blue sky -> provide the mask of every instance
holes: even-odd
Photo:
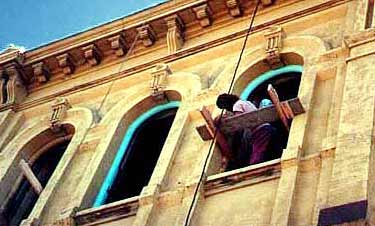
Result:
[[[166,1],[167,0],[0,0],[0,50],[4,49],[10,44],[14,44],[18,46],[23,46],[28,50],[88,29],[113,20]]]

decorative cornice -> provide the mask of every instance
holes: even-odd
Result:
[[[242,15],[242,11],[241,6],[239,0],[226,0],[226,5],[231,16],[233,17],[237,17]]]
[[[100,63],[101,59],[101,53],[97,46],[95,44],[91,44],[82,48],[83,53],[84,57],[88,63],[92,66],[98,65]]]
[[[132,74],[151,69],[155,64],[162,63],[168,63],[206,50],[241,38],[246,34],[247,29],[243,29],[226,36],[195,46],[181,50],[175,53],[163,56],[157,59],[146,62],[124,70],[120,72],[113,73],[101,78],[82,84],[78,86],[58,91],[50,95],[42,97],[42,98],[25,102],[15,108],[17,111],[51,101],[58,96],[67,95],[85,90],[115,80],[126,77]],[[306,8],[300,11],[267,21],[267,22],[259,24],[253,27],[253,33],[262,31],[271,26],[284,23],[303,17],[349,2],[353,0],[330,0],[332,1],[317,4],[309,8]]]
[[[38,83],[44,83],[48,81],[50,77],[50,73],[48,68],[44,62],[40,62],[32,65],[33,73]]]
[[[120,57],[126,54],[128,49],[126,43],[126,42],[123,35],[121,34],[113,36],[107,39],[110,43],[111,49],[116,52],[115,53],[117,57]]]
[[[150,24],[147,24],[137,28],[137,31],[139,35],[140,40],[142,40],[143,45],[146,47],[152,46],[154,43],[156,39],[156,35],[155,32]]]
[[[56,57],[56,58],[58,62],[59,67],[62,69],[64,74],[67,75],[72,74],[74,71],[75,67],[73,63],[72,57],[69,53],[65,53],[63,54]]]
[[[207,4],[203,4],[201,5],[193,8],[193,12],[194,11],[196,17],[200,24],[203,28],[211,25],[212,19],[212,11],[209,5]]]

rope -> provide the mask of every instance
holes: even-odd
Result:
[[[204,163],[202,172],[200,176],[198,184],[194,191],[193,200],[189,208],[189,210],[187,216],[185,220],[184,226],[188,226],[190,223],[190,219],[193,208],[195,204],[198,200],[197,199],[198,192],[202,184],[204,175],[205,175],[206,170],[209,158],[211,155],[215,141],[216,138],[218,133],[218,129],[216,128],[220,127],[221,121],[222,115],[223,117],[224,110],[221,110],[221,111],[218,122],[219,125],[215,128],[214,136],[210,144],[209,150]],[[251,33],[255,17],[259,7],[261,0],[257,0],[257,3],[252,15],[248,29],[239,56],[230,85],[227,93],[231,93],[238,70],[241,62],[242,58],[250,33]]]
[[[118,74],[122,71],[124,64],[131,53],[132,53],[136,43],[139,37],[139,33],[137,33],[137,34],[129,49],[124,57],[123,61],[121,62],[119,70],[117,71],[117,75]],[[115,80],[113,80],[110,85],[108,89],[99,106],[98,111],[99,113],[103,105],[112,89],[112,88],[114,84]]]

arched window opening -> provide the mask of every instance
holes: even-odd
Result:
[[[138,117],[128,128],[110,169],[95,200],[94,207],[139,195],[143,187],[147,185],[150,179],[174,119],[179,105],[179,101],[173,101],[166,104],[156,106]]]
[[[298,65],[289,65],[276,70],[269,71],[261,75],[248,84],[242,93],[239,99],[251,101],[258,109],[261,108],[260,104],[263,99],[270,99],[267,88],[270,83],[274,87],[278,94],[280,101],[290,100],[297,97],[303,68]],[[238,131],[230,140],[233,149],[234,157],[229,163],[226,170],[231,170],[243,167],[249,165],[251,156],[254,155],[254,150],[248,150],[251,145],[245,144],[246,148],[244,147],[243,140],[251,140],[248,142],[254,142],[255,139],[262,139],[265,137],[263,136],[256,137],[252,132],[244,134],[244,131]],[[269,122],[272,128],[270,141],[267,146],[263,162],[279,158],[281,157],[283,149],[285,149],[287,145],[289,133],[283,124],[281,120],[278,120],[273,122]],[[288,124],[291,125],[291,119]]]
[[[19,225],[23,219],[27,218],[37,201],[39,196],[32,188],[29,182],[23,177],[16,191],[13,193],[2,212],[2,221],[4,221],[4,225]],[[52,175],[54,171],[66,149],[69,144],[70,140],[66,140],[53,146],[39,156],[31,166],[33,172],[43,187],[45,187],[48,181]]]

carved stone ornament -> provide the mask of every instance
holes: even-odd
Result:
[[[71,107],[67,99],[66,98],[58,97],[52,105],[52,114],[50,120],[50,127],[53,132],[60,132],[62,124],[61,123],[64,119],[66,117],[67,111]]]
[[[231,16],[233,17],[237,17],[242,15],[242,11],[241,9],[239,0],[226,0],[226,5]]]
[[[265,31],[264,36],[266,40],[266,46],[265,50],[266,54],[266,61],[271,68],[274,69],[278,68],[284,65],[281,59],[280,53],[282,48],[283,30],[280,26],[275,26],[277,27],[272,27]]]
[[[212,13],[210,8],[208,4],[204,4],[193,8],[193,10],[195,14],[197,19],[202,27],[206,27],[211,25],[212,20],[211,17]]]
[[[94,44],[90,44],[90,45],[83,47],[82,49],[84,57],[88,63],[92,66],[98,65],[100,63],[101,59],[101,53],[98,47]]]
[[[8,105],[17,104],[23,101],[27,94],[26,89],[22,80],[22,74],[23,72],[21,66],[17,63],[13,62],[8,64],[4,66],[2,70],[0,70],[0,107]]]
[[[113,49],[116,55],[116,56],[120,57],[126,54],[128,49],[126,44],[125,39],[122,34],[118,34],[120,35],[116,35],[109,38],[108,38],[112,51]]]
[[[47,67],[43,62],[40,62],[32,65],[33,71],[34,76],[35,76],[37,81],[39,84],[44,83],[48,81],[50,77],[50,73]]]
[[[58,62],[59,67],[62,68],[63,72],[65,75],[69,75],[73,73],[75,68],[73,62],[72,57],[69,53],[65,53],[63,54],[56,57],[56,58]]]
[[[139,37],[142,41],[144,46],[147,47],[153,45],[156,39],[156,35],[154,31],[151,26],[152,25],[147,24],[137,28],[138,34],[139,32]]]
[[[151,73],[152,77],[150,87],[152,96],[157,97],[162,96],[164,90],[167,85],[168,76],[172,73],[168,65],[166,64],[157,64],[154,69]]]
[[[167,34],[167,39],[168,51],[170,54],[173,53],[182,48],[184,41],[184,34],[183,32],[185,28],[182,19],[176,14],[166,18],[165,20],[167,24],[168,29]]]

